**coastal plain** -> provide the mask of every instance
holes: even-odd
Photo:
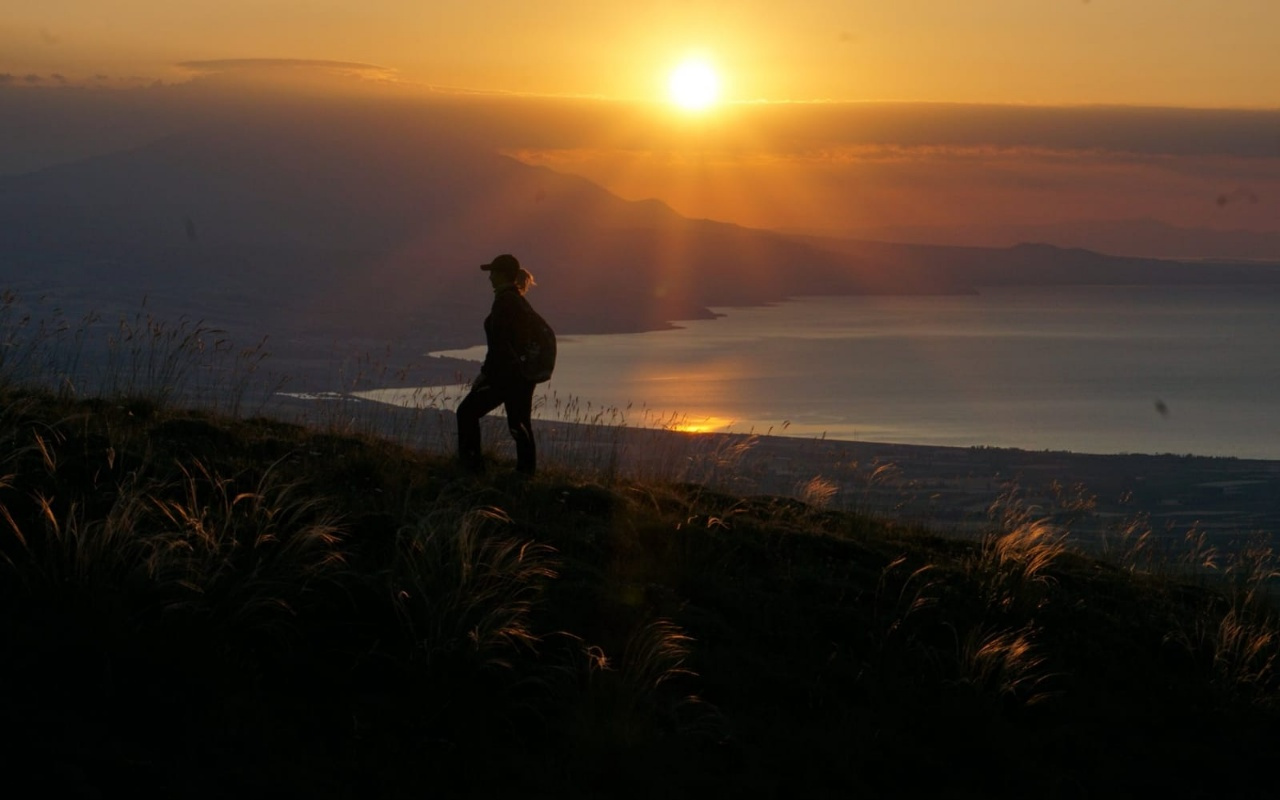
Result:
[[[691,433],[650,428],[534,420],[542,464],[599,481],[613,476],[695,483],[734,495],[791,497],[821,507],[862,512],[920,526],[947,535],[977,535],[991,528],[994,516],[1013,504],[1057,526],[1078,549],[1101,553],[1144,531],[1160,549],[1176,553],[1189,538],[1199,537],[1219,550],[1232,551],[1261,540],[1270,545],[1280,529],[1280,461],[1180,454],[1099,454],[989,447],[957,447],[728,433]],[[414,441],[420,447],[448,452],[453,442],[453,413],[441,409],[418,419]],[[484,440],[500,470],[513,455],[504,419],[485,419]],[[380,404],[369,404],[385,426],[412,413]]]

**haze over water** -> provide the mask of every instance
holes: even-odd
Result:
[[[1073,287],[986,289],[974,296],[800,298],[772,307],[718,309],[723,318],[680,323],[680,329],[639,334],[562,337],[557,373],[546,389],[548,409],[572,396],[581,406],[625,408],[629,424],[678,416],[692,429],[918,444],[1009,447],[1097,453],[1168,453],[1280,459],[1280,352],[1280,292],[1273,287],[1221,287]],[[435,354],[482,359],[483,348]]]

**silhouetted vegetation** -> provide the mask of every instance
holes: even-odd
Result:
[[[476,479],[444,457],[356,430],[180,407],[166,394],[117,390],[90,397],[6,380],[0,388],[0,669],[5,695],[5,779],[52,796],[570,797],[815,796],[1232,796],[1268,780],[1280,719],[1280,621],[1268,591],[1277,574],[1274,554],[1263,546],[1227,554],[1195,543],[1171,557],[1136,524],[1110,540],[1106,561],[1076,553],[1067,534],[1010,494],[977,538],[825,507],[831,486],[812,480],[796,498],[732,495],[679,475],[635,478],[608,469],[550,467],[531,480],[501,468]]]
[[[1264,589],[1275,573],[1270,552],[1242,553],[1211,582],[1169,564],[1162,574],[1073,555],[1060,536],[1014,505],[978,543],[780,498],[727,496],[698,486],[549,473],[527,482],[508,472],[477,481],[444,460],[371,437],[117,400],[62,401],[50,395],[8,391],[3,396],[3,662],[11,781],[23,775],[53,794],[76,789],[165,797],[300,792],[312,796],[507,795],[612,796],[901,794],[1074,796],[1097,793],[1231,794],[1257,779],[1276,741],[1278,626]]]

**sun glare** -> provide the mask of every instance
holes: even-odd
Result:
[[[687,60],[676,67],[670,74],[668,84],[670,98],[673,103],[686,111],[702,111],[714,104],[719,96],[720,83],[718,75],[711,65],[702,60]]]
[[[676,432],[700,434],[726,430],[733,422],[732,420],[713,416],[699,419],[693,419],[683,418],[668,425],[668,429]]]

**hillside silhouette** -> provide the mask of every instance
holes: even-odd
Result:
[[[1280,701],[1280,620],[1270,595],[1277,563],[1270,549],[1221,552],[1190,539],[1171,552],[1132,529],[1100,560],[1072,550],[1067,533],[1009,496],[976,534],[827,508],[820,485],[801,499],[727,494],[687,481],[625,479],[601,470],[550,468],[530,482],[503,471],[477,480],[441,457],[337,425],[301,425],[169,407],[137,394],[73,400],[6,388],[0,398],[0,628],[11,737],[0,758],[7,780],[55,795],[211,798],[302,794],[323,798],[439,796],[675,797],[734,796],[1230,797],[1251,795],[1271,780]],[[732,451],[711,455],[733,470]]]
[[[915,227],[901,226],[861,229],[846,237],[889,242],[999,248],[1026,242],[1039,242],[1115,255],[1173,259],[1195,259],[1280,261],[1280,232],[1243,229],[1222,230],[1176,226],[1152,218],[1114,220],[1103,219],[1036,225],[989,224],[985,226],[969,225],[961,227]]]

